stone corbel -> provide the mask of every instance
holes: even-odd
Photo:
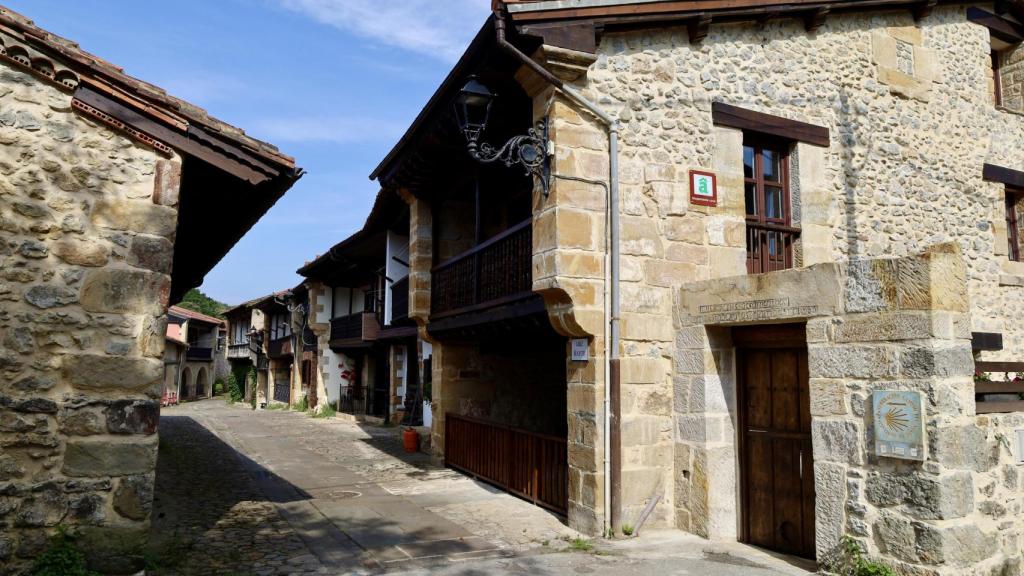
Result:
[[[577,319],[573,302],[571,296],[561,288],[550,288],[541,290],[534,290],[544,298],[547,315],[552,326],[558,334],[571,338],[588,338],[596,335],[584,328]]]
[[[590,66],[596,61],[596,55],[588,52],[568,49],[550,45],[542,45],[533,53],[532,58],[560,79],[566,82],[575,82],[586,76]],[[528,68],[524,66],[517,71],[515,77],[518,83],[522,86],[529,96],[534,97],[549,88],[549,84]]]

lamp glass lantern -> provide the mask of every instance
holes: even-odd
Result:
[[[455,102],[455,113],[459,126],[471,147],[475,147],[487,125],[495,97],[491,91],[474,76],[471,76],[466,84],[460,91]]]

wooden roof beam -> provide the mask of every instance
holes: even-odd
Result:
[[[813,33],[823,26],[831,10],[828,6],[824,6],[815,9],[808,14],[805,18],[805,28],[808,33]]]
[[[915,21],[919,21],[928,17],[932,12],[937,3],[937,0],[922,0],[913,6],[911,10]]]
[[[712,19],[711,16],[705,13],[702,13],[687,22],[687,26],[689,37],[690,44],[699,44],[707,37]]]

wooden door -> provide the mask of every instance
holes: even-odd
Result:
[[[738,367],[741,386],[741,474],[743,493],[743,537],[748,543],[780,552],[810,558],[815,557],[815,500],[809,404],[809,393],[806,346],[769,339],[762,346],[753,345],[739,350]]]

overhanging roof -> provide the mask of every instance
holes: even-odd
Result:
[[[922,16],[937,4],[963,4],[963,1],[951,0],[501,0],[501,4],[515,22],[594,19],[600,21],[610,17],[621,18],[645,19],[671,16],[675,19],[680,17],[701,15],[714,18],[773,17],[788,17],[823,10],[886,10],[898,8],[908,8],[922,11]]]
[[[71,103],[75,113],[107,126],[168,158],[177,153],[182,159],[178,200],[178,229],[175,243],[170,301],[176,303],[187,290],[201,284],[204,276],[227,252],[304,173],[293,160],[271,144],[249,137],[243,130],[212,117],[201,108],[170,95],[158,87],[128,75],[122,69],[81,49],[78,44],[39,28],[31,19],[0,5],[0,41],[4,45],[0,58],[7,66],[24,71],[72,95]],[[165,176],[173,182],[175,174]]]
[[[362,228],[352,235],[331,247],[328,251],[307,263],[297,271],[299,275],[316,280],[340,280],[339,275],[347,271],[361,270],[363,272],[376,269],[384,264],[387,231],[401,220],[407,206],[398,194],[389,190],[381,189],[376,196],[374,204]]]

